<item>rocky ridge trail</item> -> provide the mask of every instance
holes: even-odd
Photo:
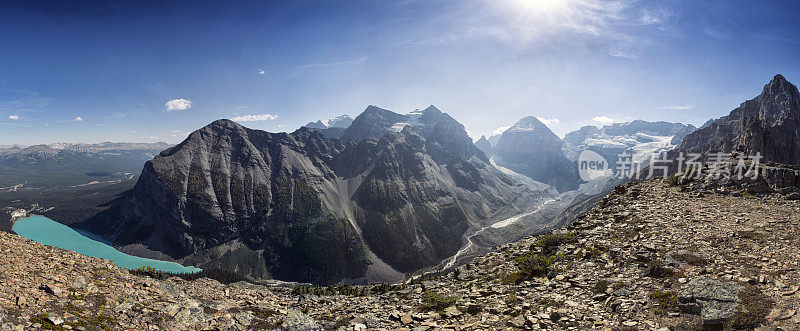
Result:
[[[137,276],[106,261],[47,246],[0,232],[0,249],[4,258],[0,265],[0,330],[39,329],[126,329],[135,330],[266,329],[279,328],[287,330],[341,329],[576,329],[630,330],[773,329],[794,330],[800,328],[800,257],[797,249],[800,245],[800,202],[775,194],[760,195],[720,193],[688,185],[672,186],[657,180],[618,187],[593,210],[566,228],[510,244],[445,273],[426,276],[398,285],[311,287],[261,286],[242,282],[226,285],[207,278],[189,282],[176,277],[163,280]]]

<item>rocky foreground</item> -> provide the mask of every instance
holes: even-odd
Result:
[[[133,274],[106,261],[39,244],[10,234],[0,233],[0,286],[0,329],[129,329],[133,330],[180,329],[397,329],[584,329],[633,330],[750,329],[757,328],[794,330],[800,328],[800,291],[800,203],[777,194],[760,197],[721,193],[652,181],[618,188],[589,213],[565,229],[500,247],[496,251],[441,275],[430,275],[404,285],[313,287],[260,286],[242,282],[226,285],[208,278],[188,282],[177,277],[161,280]]]

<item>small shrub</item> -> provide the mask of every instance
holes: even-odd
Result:
[[[501,279],[501,283],[508,284],[520,284],[525,278],[524,274],[521,272],[514,272],[506,275]]]
[[[130,270],[131,274],[139,276],[144,276],[156,279],[163,280],[172,277],[178,277],[188,281],[191,281],[202,278],[208,278],[216,280],[224,284],[229,284],[244,281],[249,281],[247,278],[237,273],[222,269],[208,269],[193,273],[174,273],[161,271],[149,266],[144,266],[136,269]]]
[[[552,269],[554,263],[557,259],[555,256],[540,254],[533,252],[529,252],[521,256],[517,257],[515,261],[525,279],[526,278],[546,276]]]
[[[423,305],[419,308],[423,311],[442,310],[446,308],[455,304],[456,298],[452,296],[443,295],[433,290],[427,290],[422,294],[422,299]]]
[[[593,245],[585,249],[585,253],[582,253],[584,254],[578,258],[581,258],[587,260],[601,256],[603,252],[607,250],[607,248],[605,247],[597,246]]]
[[[40,328],[42,329],[49,330],[64,330],[62,326],[56,325],[49,320],[49,316],[46,314],[40,314],[32,317],[30,319],[31,322],[40,324]]]
[[[513,306],[521,302],[522,301],[518,298],[516,296],[514,293],[510,293],[506,299],[505,301],[508,306]]]
[[[767,297],[756,287],[748,284],[738,295],[741,302],[741,308],[730,319],[728,323],[729,327],[736,330],[743,329],[753,329],[764,323],[767,315],[771,310],[773,305],[773,301]]]
[[[373,288],[369,291],[374,294],[383,294],[391,292],[401,291],[405,289],[405,284],[396,284],[392,285],[383,283],[382,284],[371,287]]]
[[[682,254],[677,254],[672,256],[677,260],[685,262],[690,265],[697,266],[705,266],[709,264],[708,260],[696,255],[689,253],[686,253]]]
[[[648,263],[646,271],[646,276],[654,278],[663,278],[670,277],[674,275],[674,271],[670,268],[666,267],[662,265],[662,261],[658,260],[653,260]]]
[[[594,294],[600,294],[605,293],[609,286],[609,285],[608,281],[604,280],[599,280],[594,286],[592,290]]]
[[[679,177],[677,174],[673,174],[665,179],[664,180],[665,183],[671,186],[678,186],[679,184]]]
[[[484,307],[480,304],[473,304],[471,305],[467,305],[464,311],[464,312],[469,314],[471,315],[475,315],[479,313],[480,313],[483,308]]]
[[[669,312],[674,310],[677,306],[677,297],[675,293],[658,290],[656,290],[649,293],[648,296],[651,299],[657,302],[659,306],[655,309],[656,314],[665,315]]]
[[[362,289],[349,285],[345,284],[343,285],[315,286],[302,285],[304,286],[297,286],[292,289],[291,294],[296,295],[305,295],[328,296],[336,295],[355,296],[361,296],[365,295],[366,289]],[[384,284],[373,287],[373,291],[382,286],[389,286],[389,288],[396,290],[404,288],[404,285],[390,285],[392,286]],[[377,294],[387,293],[385,292],[373,292]]]
[[[540,247],[546,252],[550,252],[554,251],[561,245],[567,243],[576,242],[576,237],[574,233],[559,233],[557,234],[551,233],[540,236],[534,244],[535,246]]]
[[[267,309],[256,307],[250,309],[254,316],[259,317],[257,318],[267,319],[271,317],[275,314],[275,311],[271,309]]]
[[[558,308],[564,306],[564,302],[549,298],[540,298],[537,302],[537,303],[545,308],[550,307]]]

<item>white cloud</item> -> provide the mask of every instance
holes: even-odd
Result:
[[[551,119],[547,119],[542,117],[537,117],[538,120],[544,124],[549,127],[552,124],[557,124],[561,121],[559,119],[555,118]]]
[[[277,115],[269,114],[250,114],[248,115],[236,116],[230,119],[237,122],[245,122],[260,121],[273,120],[278,118],[278,116]]]
[[[666,110],[690,110],[695,108],[691,105],[684,105],[682,106],[668,106],[659,108],[659,109]]]
[[[593,120],[604,124],[609,124],[614,122],[615,120],[612,118],[605,116],[596,116],[598,117],[594,117]]]
[[[81,122],[85,120],[81,117],[79,116],[74,118],[74,122]]]
[[[165,111],[181,111],[186,110],[192,107],[192,101],[188,99],[178,98],[176,99],[172,99],[165,103],[166,109]]]
[[[267,72],[263,69],[260,69],[260,67],[257,71],[258,74],[261,75],[265,75],[266,73]]]
[[[236,107],[238,108],[236,109],[246,109],[249,107],[245,105],[241,105]]]
[[[493,131],[492,130],[492,135],[502,134],[504,132],[510,128],[512,126],[503,126],[498,128]]]
[[[14,115],[10,115],[8,118],[11,120],[19,120],[20,116],[19,118],[19,115],[13,114]]]

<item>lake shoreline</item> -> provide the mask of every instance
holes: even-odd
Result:
[[[19,236],[47,245],[69,250],[84,255],[108,260],[120,267],[131,270],[143,267],[152,267],[161,271],[173,273],[195,273],[203,270],[193,266],[185,266],[175,261],[168,261],[157,259],[151,259],[127,254],[117,249],[104,240],[97,240],[96,235],[87,235],[77,230],[41,215],[31,215],[15,220],[12,225],[12,231]]]

